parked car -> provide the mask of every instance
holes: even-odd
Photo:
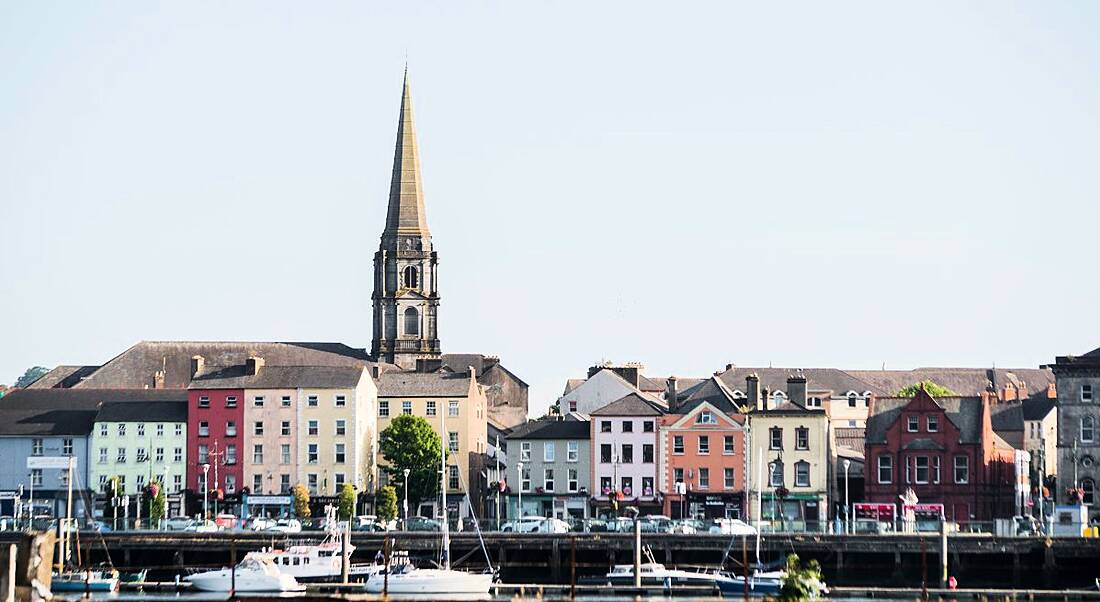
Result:
[[[710,534],[735,535],[755,535],[757,531],[754,527],[738,519],[714,519],[707,530]]]
[[[177,516],[165,520],[165,528],[169,531],[181,531],[188,530],[186,529],[196,521],[189,517],[183,516]]]
[[[217,514],[214,520],[217,526],[221,529],[227,530],[236,529],[238,525],[238,520],[236,516],[227,513]]]
[[[505,523],[500,530],[507,532],[528,533],[540,532],[545,533],[565,533],[569,531],[569,526],[566,522],[556,518],[552,518],[537,516],[527,516]]]
[[[435,520],[423,517],[413,516],[404,521],[402,525],[403,530],[412,531],[441,531],[442,529],[441,524]]]
[[[245,528],[254,531],[260,531],[268,529],[275,526],[277,523],[276,519],[265,517],[252,517],[245,522]]]
[[[193,521],[183,530],[188,532],[205,533],[219,532],[221,529],[216,522],[209,520],[204,521]]]
[[[669,517],[661,515],[648,515],[639,519],[640,528],[642,532],[653,533],[668,533],[672,532],[673,526],[673,522]]]
[[[299,520],[291,518],[285,518],[283,519],[278,519],[275,524],[264,529],[265,532],[290,533],[300,533],[302,530],[302,525]]]
[[[633,532],[634,526],[634,520],[626,517],[618,517],[608,520],[606,523],[608,532]]]
[[[681,520],[674,520],[669,531],[670,533],[679,534],[695,534],[701,532],[705,532],[706,528],[703,522],[695,519],[683,519]]]

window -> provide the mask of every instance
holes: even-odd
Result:
[[[62,445],[62,455],[73,455],[73,438],[64,438]]]
[[[315,473],[307,474],[307,487],[311,495],[317,495],[318,491],[318,475]]]
[[[252,491],[254,494],[258,494],[262,492],[262,475],[258,474],[254,474]]]
[[[232,474],[225,475],[225,491],[228,495],[236,492],[236,476]]]
[[[938,432],[938,416],[927,416],[926,421],[927,431],[931,433]]]
[[[263,464],[263,444],[255,444],[253,451],[253,464]]]
[[[290,421],[281,421],[281,425],[280,432],[281,436],[290,436],[291,432],[290,431]]]
[[[603,420],[600,424],[600,428],[602,433],[610,433],[612,428],[611,421]]]
[[[809,429],[805,427],[798,427],[796,430],[796,450],[809,450]]]
[[[182,436],[183,431],[183,427],[182,423],[178,423],[174,425],[174,433],[176,437]]]
[[[1093,389],[1091,384],[1082,384],[1080,391],[1080,398],[1081,402],[1091,402],[1093,399]]]
[[[262,436],[264,433],[264,423],[261,421],[254,421],[254,436]]]
[[[339,419],[335,421],[335,436],[346,436],[346,419]]]
[[[612,463],[612,448],[611,444],[601,444],[601,450],[600,459],[601,463]]]
[[[701,489],[709,489],[709,468],[698,468],[698,487]]]
[[[710,453],[709,436],[703,435],[698,437],[698,454],[702,455],[706,455]]]
[[[126,475],[119,475],[118,482],[118,494],[124,494],[126,490]]]
[[[143,446],[136,449],[136,462],[143,463],[147,461],[147,457],[146,450]]]
[[[210,401],[208,396],[199,396],[198,407],[203,408],[210,408]]]
[[[237,407],[237,400],[236,396],[226,396],[226,408],[233,408]]]
[[[145,475],[141,474],[138,474],[136,480],[136,490],[140,493],[144,486],[145,480]]]
[[[237,463],[236,445],[231,444],[226,446],[225,453],[225,463],[228,465],[232,465]]]
[[[318,395],[309,395],[307,398],[307,407],[318,407]]]
[[[650,433],[654,432],[654,421],[648,420],[643,422],[643,432]]]
[[[531,458],[531,442],[527,441],[521,442],[520,457],[520,461],[526,462],[530,462]]]
[[[915,482],[918,484],[927,484],[930,479],[930,459],[926,456],[917,456],[915,459]]]
[[[309,420],[307,423],[307,434],[310,436],[319,436],[319,420]]]
[[[932,456],[933,470],[933,482],[937,484],[941,482],[941,460],[940,456]]]
[[[418,269],[414,266],[410,265],[405,268],[403,273],[404,277],[404,283],[406,288],[418,288],[419,285],[418,280]]]
[[[31,485],[34,487],[41,487],[43,480],[43,469],[31,469]]]
[[[696,424],[703,424],[710,425],[717,424],[717,420],[713,413],[708,410],[703,410],[697,415],[696,420]]]
[[[822,402],[820,397],[811,397],[807,399],[807,403],[806,408],[822,408]]]
[[[101,437],[107,437],[108,435],[108,426],[105,422],[100,424],[99,435]]]
[[[183,485],[182,481],[184,476],[176,474],[178,475],[173,475],[173,489],[175,493],[179,493],[182,489]]]
[[[307,463],[312,464],[317,464],[319,460],[318,444],[314,443],[309,443],[307,449]]]
[[[734,483],[734,472],[733,468],[723,468],[723,485],[725,489],[733,489],[735,484]]]
[[[448,401],[448,416],[453,417],[459,417],[459,401]]]
[[[227,421],[225,433],[227,437],[232,437],[237,435],[237,427],[235,421]]]
[[[770,474],[770,485],[773,487],[782,487],[784,484],[783,463],[779,461],[774,461],[769,464]]]
[[[209,461],[209,449],[208,445],[202,444],[198,446],[198,464],[207,464]]]
[[[109,449],[105,447],[101,447],[99,450],[99,458],[98,463],[103,464],[109,463],[108,462]]]
[[[958,484],[966,484],[969,480],[969,460],[968,456],[954,456],[954,481]]]
[[[290,474],[280,474],[280,493],[284,494],[289,493],[290,489]]]
[[[567,462],[577,462],[579,458],[579,442],[575,441],[567,441]]]
[[[916,416],[907,416],[907,432],[919,432],[919,418]]]
[[[641,481],[642,485],[642,490],[641,495],[646,496],[651,496],[654,494],[653,483],[653,477],[642,477]]]
[[[578,476],[578,470],[573,468],[567,469],[567,484],[568,492],[572,493],[576,493],[579,489]]]
[[[847,398],[848,402],[848,406],[851,408],[857,408],[857,395],[854,393],[850,393]]]
[[[794,485],[797,487],[810,487],[810,464],[805,461],[800,461],[795,463],[795,480]]]
[[[346,477],[345,473],[338,473],[340,472],[334,474],[334,480],[335,492],[339,493],[343,487],[346,481]]]
[[[289,444],[280,444],[280,464],[290,464],[291,460],[291,453]]]
[[[448,432],[448,450],[451,452],[459,452],[459,432],[453,432]]]
[[[412,415],[412,401],[402,401],[402,414],[407,415]]]
[[[673,454],[684,454],[684,437],[680,435],[674,435],[673,438]]]
[[[436,405],[437,407],[436,401],[432,400],[428,400],[426,403],[426,407],[425,412],[426,416],[432,416],[432,417],[436,416]]]
[[[544,442],[544,457],[543,462],[554,462],[556,454],[556,447],[554,442]]]
[[[620,490],[625,495],[629,496],[634,494],[633,487],[633,481],[632,477],[622,477],[620,481]]]
[[[164,435],[164,424],[159,422],[156,426],[156,436],[159,437],[163,437]]]
[[[782,428],[778,427],[772,427],[769,432],[770,436],[769,441],[769,449],[774,450],[781,450],[783,446]]]
[[[62,471],[58,473],[58,479],[60,486],[64,487],[68,485],[68,476],[69,476],[67,471]],[[139,482],[141,479],[141,475],[139,475]]]
[[[622,421],[621,429],[623,433],[628,433],[633,432],[633,422],[629,420]]]
[[[621,463],[629,464],[633,463],[633,444],[622,444],[621,449],[621,454],[620,459]]]
[[[291,405],[291,397],[289,396],[282,396],[280,402],[281,407],[290,407]]]
[[[600,477],[600,491],[603,495],[607,495],[611,493],[613,485],[612,478],[610,477]]]
[[[336,395],[334,399],[334,407],[346,407],[346,395]]]
[[[413,307],[407,307],[404,312],[404,330],[406,335],[415,336],[419,335],[419,315],[417,309]]]
[[[1095,420],[1092,416],[1086,416],[1080,420],[1080,440],[1083,442],[1091,442],[1094,440]]]
[[[264,407],[264,403],[265,399],[264,396],[254,396],[254,407]]]
[[[116,458],[116,462],[121,464],[126,463],[127,459],[127,450],[125,447],[117,448]]]
[[[642,463],[654,463],[654,444],[642,444]]]
[[[206,421],[199,421],[198,436],[203,437],[209,436],[209,423]]]
[[[183,447],[175,447],[173,451],[173,462],[178,463],[183,461]]]
[[[1094,504],[1095,496],[1095,490],[1096,486],[1094,480],[1090,478],[1085,478],[1080,483],[1083,494],[1082,502],[1086,504]]]
[[[572,412],[576,412],[577,410],[577,401],[575,400],[570,400],[569,403],[569,411]]]
[[[684,483],[684,468],[674,468],[673,473],[673,477],[674,483]]]
[[[725,435],[723,438],[723,454],[727,455],[731,455],[735,453],[734,437],[731,435]]]
[[[125,436],[126,434],[126,424],[124,423],[119,423],[117,426],[117,432],[118,436]]]
[[[340,464],[345,463],[346,455],[345,449],[347,445],[344,443],[336,443],[334,447],[334,463]]]
[[[389,400],[380,400],[378,403],[378,413],[379,417],[389,417]]]
[[[164,462],[164,447],[156,447],[154,457],[154,462],[160,464]]]
[[[521,476],[520,481],[520,487],[523,492],[527,492],[531,491],[531,472],[529,467],[524,466]]]
[[[544,468],[544,483],[543,487],[545,492],[553,492],[555,488],[554,475],[554,470],[551,468]]]

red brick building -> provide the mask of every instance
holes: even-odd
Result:
[[[201,496],[204,489],[204,464],[210,465],[206,478],[210,491],[219,490],[225,495],[238,494],[244,485],[242,450],[244,409],[244,389],[207,389],[202,377],[212,375],[204,372],[201,359],[195,358],[198,364],[194,369],[195,377],[188,389],[188,410],[186,487]]]
[[[956,521],[985,521],[1012,516],[1014,500],[1014,449],[993,431],[990,403],[997,400],[989,394],[978,397],[944,397],[934,399],[922,389],[912,398],[877,398],[873,400],[867,424],[865,448],[865,498],[869,502],[898,504],[906,489],[912,488],[922,504],[943,504],[946,519]]]

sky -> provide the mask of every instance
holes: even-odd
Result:
[[[0,23],[0,381],[10,384],[30,365],[101,364],[139,340],[338,341],[369,348],[372,259],[384,223],[404,64],[409,63],[429,224],[440,259],[442,350],[494,354],[531,386],[531,413],[539,414],[560,395],[565,381],[601,361],[641,361],[650,376],[706,376],[728,364],[800,367],[907,368],[919,366],[1032,367],[1100,345],[1100,3],[664,2],[265,2],[1,2]]]

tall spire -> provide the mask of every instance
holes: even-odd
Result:
[[[391,184],[386,224],[383,237],[402,235],[417,235],[423,237],[429,237],[423,198],[420,169],[407,65],[406,65]]]

